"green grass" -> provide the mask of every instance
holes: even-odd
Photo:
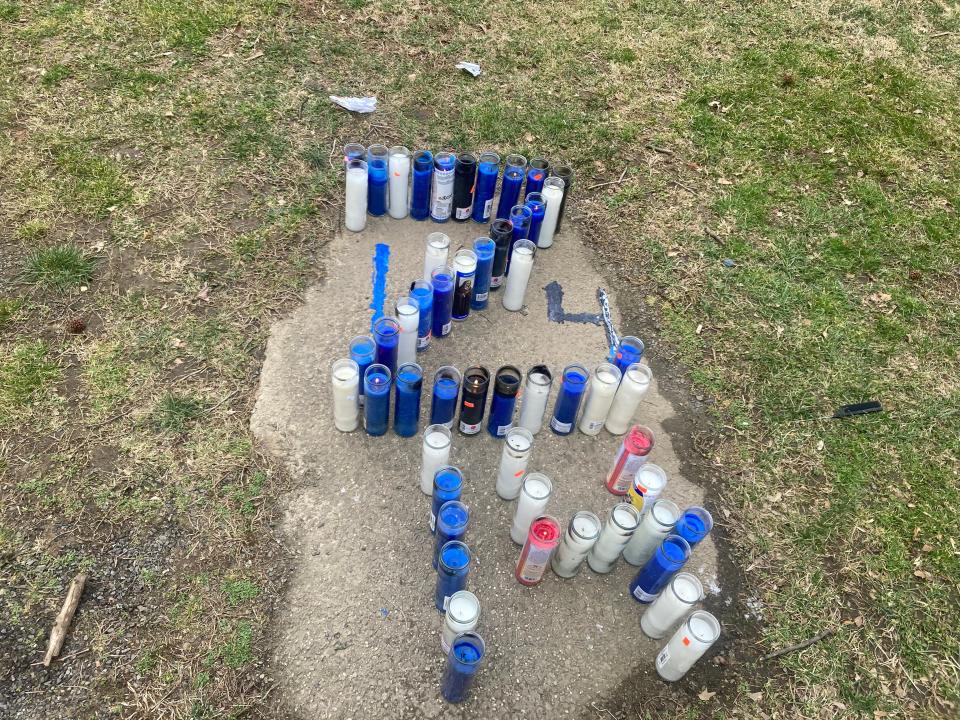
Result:
[[[181,394],[167,393],[161,399],[154,410],[153,423],[157,429],[174,433],[184,433],[190,426],[203,412],[203,405],[197,398]]]
[[[66,65],[57,63],[52,65],[43,72],[40,82],[46,88],[53,88],[59,85],[72,75],[70,67]]]
[[[260,592],[259,588],[253,583],[246,579],[241,579],[237,580],[228,580],[224,582],[222,588],[228,605],[233,607],[237,606],[258,596]]]
[[[14,345],[11,350],[0,355],[0,424],[18,410],[29,404],[42,400],[55,382],[60,378],[61,372],[57,363],[50,356],[49,347],[43,342],[37,341]]]
[[[20,12],[20,6],[18,3],[5,1],[0,3],[0,20],[8,22],[14,22],[19,18]]]
[[[63,292],[90,282],[97,264],[95,259],[83,250],[75,245],[62,244],[33,251],[27,256],[24,269],[24,276],[26,280],[42,288]]]
[[[54,149],[54,162],[61,191],[65,194],[72,207],[82,213],[98,218],[106,217],[109,213],[130,201],[132,196],[131,187],[116,162],[88,151],[76,145],[62,145]]]

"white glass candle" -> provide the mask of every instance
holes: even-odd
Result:
[[[588,566],[597,573],[607,573],[612,570],[624,547],[640,523],[642,517],[635,507],[628,503],[619,503],[612,509],[596,543],[592,547],[587,557]]]
[[[466,590],[460,590],[450,596],[445,614],[441,635],[441,646],[445,654],[449,652],[450,646],[457,635],[466,632],[473,631],[477,626],[480,614],[480,602],[474,594]]]
[[[649,388],[652,378],[652,374],[649,368],[639,363],[635,363],[630,365],[624,373],[605,422],[605,426],[608,432],[617,435],[621,435],[627,432],[642,398]]]
[[[589,395],[579,423],[579,428],[582,433],[592,436],[598,435],[603,426],[616,394],[621,377],[620,370],[614,365],[610,363],[602,363],[594,371],[591,379]]]
[[[416,362],[418,329],[419,325],[419,304],[417,300],[408,296],[402,296],[396,300],[395,308],[396,318],[400,326],[400,333],[397,351],[397,366]]]
[[[546,365],[536,365],[528,371],[520,402],[520,414],[517,426],[527,428],[534,436],[540,431],[552,384],[552,374]]]
[[[504,308],[510,311],[518,311],[522,309],[525,294],[533,266],[536,247],[530,240],[522,239],[516,242],[514,246],[502,300]]]
[[[436,473],[440,468],[449,464],[452,435],[450,429],[443,425],[435,424],[427,426],[423,434],[420,486],[422,492],[428,496],[432,496],[434,477]]]
[[[368,176],[367,164],[364,160],[352,159],[346,165],[345,214],[345,226],[349,231],[358,232],[364,229],[367,217],[367,198]]]
[[[630,564],[636,566],[642,566],[650,559],[665,537],[671,533],[679,517],[680,511],[677,505],[670,500],[660,499],[648,506],[641,523],[630,539],[623,551],[623,557]]]
[[[541,192],[546,205],[544,217],[542,222],[537,244],[538,248],[547,248],[552,246],[563,198],[565,181],[560,177],[552,176],[545,181]]]
[[[401,146],[394,146],[389,149],[389,214],[392,218],[401,219],[406,217],[408,213],[408,193],[411,162],[411,154],[408,148]]]
[[[521,546],[525,543],[531,522],[537,517],[543,514],[552,491],[552,484],[549,478],[542,473],[532,472],[524,476],[522,486],[511,529],[511,538],[514,543]]]
[[[660,498],[667,483],[667,476],[665,471],[659,466],[653,463],[645,463],[638,469],[627,494],[628,500],[644,514]]]
[[[601,526],[600,520],[594,513],[587,511],[580,511],[574,515],[560,544],[551,561],[554,573],[563,578],[570,578],[577,574],[585,558],[599,537]]]
[[[675,681],[683,677],[696,661],[700,659],[720,636],[721,628],[719,621],[709,612],[699,610],[693,612],[681,625],[658,655],[655,662],[657,671],[664,680]]]
[[[514,427],[506,433],[496,485],[496,491],[499,497],[506,500],[513,500],[519,495],[523,480],[532,450],[533,436],[526,428]]]
[[[685,572],[680,572],[671,580],[669,584],[646,609],[641,619],[641,627],[644,633],[654,639],[660,639],[703,598],[703,586],[695,575]]]
[[[351,359],[345,358],[335,361],[332,367],[331,376],[335,427],[340,431],[349,432],[355,430],[359,423],[359,365]]]
[[[437,268],[442,268],[446,266],[449,252],[450,238],[445,234],[441,232],[432,232],[427,235],[424,263],[424,272],[422,277],[427,278],[431,278],[432,271]]]

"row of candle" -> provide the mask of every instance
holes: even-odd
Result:
[[[365,226],[367,216],[381,216],[387,214],[399,220],[406,217],[443,223],[448,221],[486,223],[493,219],[506,219],[518,204],[522,206],[532,200],[532,221],[538,224],[537,234],[543,234],[543,247],[550,247],[555,233],[560,231],[565,208],[572,186],[573,170],[567,165],[552,165],[543,158],[528,159],[518,154],[508,155],[505,160],[496,215],[492,211],[500,174],[500,156],[494,152],[462,153],[419,151],[411,157],[410,150],[401,146],[388,147],[376,143],[367,148],[353,142],[343,147],[346,176],[345,203],[345,225],[350,231],[360,232]]]

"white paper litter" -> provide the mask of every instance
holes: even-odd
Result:
[[[345,97],[330,95],[329,99],[336,104],[350,111],[360,113],[371,113],[375,111],[377,106],[377,100],[376,96],[366,97]]]
[[[478,64],[465,61],[460,61],[456,66],[456,68],[464,70],[469,73],[473,76],[476,77],[480,75],[482,71],[480,65]]]

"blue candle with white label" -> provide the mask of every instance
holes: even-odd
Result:
[[[436,527],[436,538],[433,556],[433,568],[438,569],[438,558],[440,550],[447,542],[454,540],[462,540],[466,533],[469,519],[469,511],[466,505],[459,501],[448,501],[441,506],[437,514]]]
[[[376,345],[376,362],[388,367],[393,374],[396,370],[400,332],[400,326],[397,320],[393,318],[380,318],[374,325],[373,332]]]
[[[423,372],[421,367],[415,363],[405,363],[398,368],[395,381],[395,403],[394,430],[397,435],[403,437],[411,437],[417,434],[419,420]]]
[[[488,423],[488,431],[495,439],[502,439],[513,426],[513,418],[517,395],[519,391],[522,375],[519,369],[513,366],[503,366],[496,373]]]
[[[435,268],[432,272],[431,279],[434,289],[432,328],[432,335],[436,338],[441,338],[449,334],[452,328],[452,316],[454,297],[454,289],[455,277],[453,269],[449,266]]]
[[[433,154],[427,150],[421,150],[414,155],[413,166],[413,177],[410,206],[410,217],[416,220],[426,220],[430,213],[430,200],[432,187],[433,165]]]
[[[525,194],[528,198],[530,193],[540,193],[545,181],[549,173],[549,165],[548,161],[542,158],[534,158],[530,160],[526,175],[526,183]]]
[[[436,371],[433,384],[430,425],[443,425],[452,430],[454,421],[462,376],[460,372],[453,366],[443,366]]]
[[[485,653],[485,646],[481,636],[474,632],[468,632],[457,635],[452,642],[447,658],[447,663],[441,684],[441,692],[444,700],[450,703],[460,703],[467,699]]]
[[[370,146],[367,151],[368,179],[368,200],[367,209],[369,214],[373,216],[380,216],[386,214],[388,198],[388,181],[389,177],[388,166],[389,150],[384,145],[376,144]]]
[[[434,288],[429,279],[419,278],[411,284],[410,296],[417,301],[419,309],[419,315],[417,345],[418,352],[426,350],[429,346],[432,333],[432,316]]]
[[[356,336],[351,341],[349,345],[349,354],[351,359],[358,364],[359,372],[359,376],[361,380],[359,384],[359,403],[363,406],[364,400],[364,385],[363,380],[367,368],[375,361],[376,345],[373,338],[369,336]]]
[[[499,175],[499,166],[500,158],[498,154],[493,152],[484,152],[479,156],[477,180],[472,214],[472,218],[475,222],[485,224],[490,221],[492,213],[492,206]]]
[[[438,559],[437,580],[435,595],[435,605],[438,611],[444,612],[451,596],[455,593],[466,588],[467,580],[471,558],[471,554],[467,545],[461,541],[450,541],[441,548]]]
[[[564,368],[560,391],[554,407],[554,412],[550,422],[551,428],[556,435],[569,435],[573,430],[578,412],[589,380],[589,373],[585,367],[579,364],[574,364]]]
[[[496,248],[495,241],[487,237],[479,237],[473,241],[473,249],[477,259],[477,263],[470,304],[472,309],[481,310],[487,308],[492,275],[493,264]]]
[[[632,596],[639,602],[645,604],[652,602],[677,571],[683,567],[690,555],[691,549],[687,541],[679,535],[671,534],[664,539],[651,558],[638,573],[630,584],[629,588]]]
[[[366,400],[364,404],[364,426],[367,433],[372,436],[381,436],[386,433],[389,425],[390,405],[391,371],[382,364],[374,363],[367,368],[364,377],[364,387]]]
[[[496,218],[508,218],[511,208],[517,204],[525,177],[526,165],[526,159],[523,155],[507,155],[501,186],[501,193],[496,214]]]
[[[692,548],[706,537],[713,527],[713,520],[711,515],[705,508],[698,506],[691,506],[684,510],[674,528],[674,532],[684,538]]]
[[[525,204],[531,211],[531,217],[528,235],[528,239],[536,245],[539,241],[540,230],[545,216],[546,205],[540,192],[534,192],[527,195]]]
[[[456,160],[455,154],[448,152],[441,152],[434,156],[434,166],[431,202],[431,219],[438,223],[445,223],[451,218],[453,206],[454,180]]]
[[[506,263],[505,274],[509,274],[510,267],[513,253],[513,248],[517,241],[528,238],[532,216],[532,210],[525,205],[516,205],[510,209],[509,219],[512,224],[512,235]]]
[[[451,466],[443,466],[436,473],[434,478],[429,526],[432,534],[436,534],[436,517],[442,505],[447,502],[459,500],[462,492],[463,478],[462,472],[458,468]]]

